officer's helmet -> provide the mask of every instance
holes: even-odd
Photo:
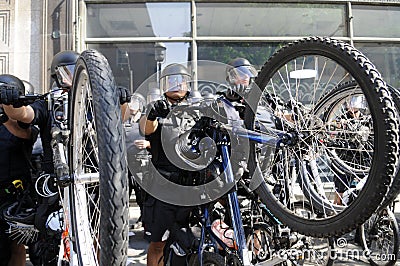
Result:
[[[180,64],[173,63],[165,67],[161,74],[160,79],[160,88],[163,93],[169,92],[180,91],[185,91],[190,92],[191,90],[189,83],[191,76],[189,72],[186,67]]]
[[[227,82],[231,85],[236,85],[243,84],[247,86],[251,82],[249,81],[257,76],[257,70],[250,63],[247,59],[243,58],[235,58],[229,62],[226,68],[226,78]]]
[[[23,82],[18,78],[12,75],[8,74],[1,74],[0,77],[0,86],[3,87],[3,86],[8,87],[14,87],[18,89],[21,93],[22,95],[25,94],[25,87]]]
[[[78,52],[67,50],[69,51],[63,51],[56,54],[53,58],[51,66],[51,75],[56,81],[58,87],[67,88],[71,87],[76,63],[79,56]]]
[[[138,93],[134,92],[131,97],[131,101],[128,104],[128,105],[131,111],[132,110],[143,112],[146,105],[146,100],[144,96],[142,94]]]

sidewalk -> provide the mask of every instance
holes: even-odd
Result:
[[[146,259],[148,242],[143,239],[144,234],[143,227],[134,228],[136,224],[136,222],[140,215],[140,210],[136,203],[131,200],[130,203],[131,207],[130,208],[130,221],[129,240],[128,261],[130,262],[129,266],[146,266]]]

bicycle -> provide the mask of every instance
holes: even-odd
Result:
[[[333,265],[333,258],[335,258],[335,244],[333,238],[320,238],[305,236],[296,232],[285,226],[273,215],[272,211],[267,208],[258,198],[254,193],[249,192],[248,197],[251,200],[247,209],[244,209],[243,216],[247,238],[247,242],[252,256],[251,260],[253,264],[266,262],[268,265],[272,265],[286,256],[287,261],[295,265],[323,265],[328,266]],[[306,218],[310,218],[314,215],[309,205],[305,205],[301,202],[295,202],[293,205],[296,212]]]
[[[182,134],[178,141],[177,150],[178,157],[182,158],[182,163],[197,162],[197,167],[212,160],[212,170],[216,175],[213,180],[204,181],[205,186],[210,182],[219,182],[219,190],[207,194],[211,202],[198,207],[196,219],[200,232],[195,247],[185,247],[188,257],[188,265],[257,265],[262,262],[266,265],[273,265],[290,261],[297,263],[301,260],[303,264],[307,259],[302,255],[302,250],[315,253],[309,254],[308,263],[315,259],[314,265],[331,265],[332,261],[328,258],[322,258],[329,255],[329,250],[333,250],[333,241],[326,239],[322,250],[315,250],[311,238],[307,238],[293,232],[282,224],[265,206],[259,208],[258,198],[252,193],[247,184],[239,180],[240,184],[247,192],[238,196],[234,173],[239,171],[230,154],[233,150],[231,143],[239,143],[234,134],[230,135],[228,125],[214,119],[218,117],[229,117],[237,122],[240,120],[230,102],[222,96],[212,101],[205,101],[192,106],[181,105],[173,107],[171,121],[182,119],[196,121],[192,127],[189,134]],[[296,212],[308,219],[313,215],[311,209],[304,205],[296,203]],[[251,206],[249,210],[240,208],[240,197],[249,197]],[[218,222],[224,225],[220,228],[223,232],[219,237],[214,230]],[[208,144],[212,138],[216,146],[201,144],[201,140]],[[316,247],[320,248],[323,241],[315,239]],[[203,157],[204,153],[212,154],[212,156]],[[296,254],[291,254],[295,249],[300,249]],[[262,240],[257,238],[262,235]],[[229,230],[230,236],[226,235]],[[208,190],[204,186],[204,191]]]
[[[68,90],[62,90],[61,95],[55,96],[54,91],[41,95],[29,95],[21,96],[21,100],[27,103],[37,100],[47,100],[52,126],[52,146],[57,189],[61,198],[62,215],[58,217],[62,230],[62,240],[60,244],[59,263],[63,265],[125,265],[127,260],[129,207],[126,158],[124,136],[122,126],[119,99],[111,69],[106,58],[96,50],[86,50],[81,53],[75,67],[72,89]],[[48,190],[50,179],[46,179],[38,189],[51,194],[58,192]],[[56,117],[56,112],[61,112],[64,116]]]

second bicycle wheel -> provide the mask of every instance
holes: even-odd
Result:
[[[281,221],[302,234],[320,237],[325,236],[339,236],[354,229],[368,218],[380,204],[396,172],[398,145],[398,131],[397,114],[390,93],[376,68],[364,55],[352,46],[343,42],[327,38],[311,37],[290,44],[275,53],[263,67],[248,95],[245,122],[247,128],[261,132],[266,128],[263,124],[262,114],[268,112],[272,117],[275,125],[272,131],[281,140],[269,156],[264,155],[262,144],[255,144],[251,147],[253,152],[249,161],[249,169],[254,178],[264,181],[254,190]],[[343,136],[341,145],[349,149],[355,149],[354,137],[365,139],[367,144],[371,144],[367,151],[367,160],[363,160],[362,164],[354,165],[354,161],[347,160],[337,147],[333,150],[332,137],[339,132],[332,129],[332,121],[324,118],[321,103],[329,92],[347,82],[354,82],[357,94],[352,90],[340,95],[340,104],[336,101],[326,102],[322,107],[328,109],[333,105],[346,108],[349,113],[364,112],[369,120],[367,124],[357,123],[358,127],[348,123],[345,130],[341,129]],[[359,182],[357,191],[346,204],[335,201],[336,195],[340,193],[337,189],[330,173],[336,173],[339,167],[347,171],[356,172],[363,175],[363,182]],[[307,202],[315,214],[310,220],[300,216],[294,211],[293,202]],[[356,109],[351,106],[352,97],[359,105]],[[272,162],[265,163],[259,158],[271,158]]]
[[[121,110],[119,104],[119,97],[110,67],[105,57],[95,50],[86,50],[80,56],[76,65],[70,103],[69,123],[71,127],[69,158],[69,164],[72,182],[68,188],[70,192],[63,197],[69,197],[68,228],[72,242],[72,260],[77,259],[79,265],[126,265],[128,246],[128,223],[129,219],[128,182],[125,143],[121,119]]]
[[[396,264],[398,257],[400,243],[399,226],[395,216],[389,207],[383,209],[378,212],[373,214],[360,228],[361,234],[361,242],[363,247],[367,252],[370,265],[376,266],[380,265],[385,266],[391,266]]]

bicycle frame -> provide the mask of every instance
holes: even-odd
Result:
[[[230,158],[229,140],[227,132],[231,133],[231,137],[243,139],[259,144],[263,144],[275,148],[291,144],[294,138],[291,134],[280,131],[273,128],[267,127],[265,132],[258,132],[251,130],[245,129],[239,125],[229,125],[226,123],[211,123],[207,126],[212,129],[212,133],[214,140],[218,144],[222,161],[222,167],[224,170],[224,179],[227,184],[235,184],[235,180]],[[242,216],[237,192],[235,187],[225,195],[227,199],[227,210],[230,214],[230,221],[234,234],[234,241],[237,249],[231,248],[215,235],[211,228],[211,219],[207,205],[203,208],[203,214],[200,218],[201,228],[200,244],[197,251],[200,265],[202,265],[203,257],[202,253],[208,245],[205,241],[207,235],[211,236],[211,245],[215,248],[216,245],[220,246],[226,253],[236,255],[244,265],[254,265],[250,261],[249,253],[252,253],[248,249]],[[276,217],[272,213],[267,206],[260,207],[262,214],[266,216],[270,221],[268,225],[273,227],[275,237],[289,238],[277,246],[284,244],[285,249],[287,243],[290,247],[291,230],[285,227],[281,231],[282,222]],[[260,262],[255,265],[272,265],[289,260],[296,264],[296,258],[290,257],[290,254],[280,253],[282,256],[273,255],[268,260]],[[229,105],[230,103],[223,98],[219,98],[220,102]],[[252,193],[249,187],[245,187],[248,193]],[[216,133],[221,131],[226,133],[222,134]],[[299,238],[296,243],[301,240]]]
[[[202,264],[202,255],[203,251],[206,246],[204,241],[207,234],[211,235],[213,242],[215,242],[227,252],[236,254],[245,265],[252,265],[249,260],[245,234],[238,197],[236,189],[228,193],[227,192],[228,210],[230,213],[231,223],[234,234],[234,241],[237,247],[237,250],[233,250],[226,245],[222,240],[217,237],[211,229],[211,224],[209,212],[207,207],[203,207],[203,215],[199,221],[202,225],[201,230],[200,244],[198,248],[198,258],[201,266]],[[269,128],[275,135],[265,133],[265,134],[245,129],[239,126],[231,126],[224,124],[219,128],[218,126],[212,127],[215,132],[222,128],[233,133],[235,137],[248,139],[248,140],[274,147],[278,145],[285,143],[290,139],[290,135],[275,129]],[[222,161],[222,167],[224,170],[224,179],[227,184],[234,184],[235,180],[230,159],[229,148],[227,144],[229,141],[227,135],[223,135],[222,139],[217,139],[216,142],[222,143],[220,146]],[[282,258],[274,258],[269,261],[258,265],[272,265],[284,261]],[[273,220],[276,225],[281,225],[282,223],[268,211],[267,214]],[[222,103],[231,104],[224,99],[221,99]]]

